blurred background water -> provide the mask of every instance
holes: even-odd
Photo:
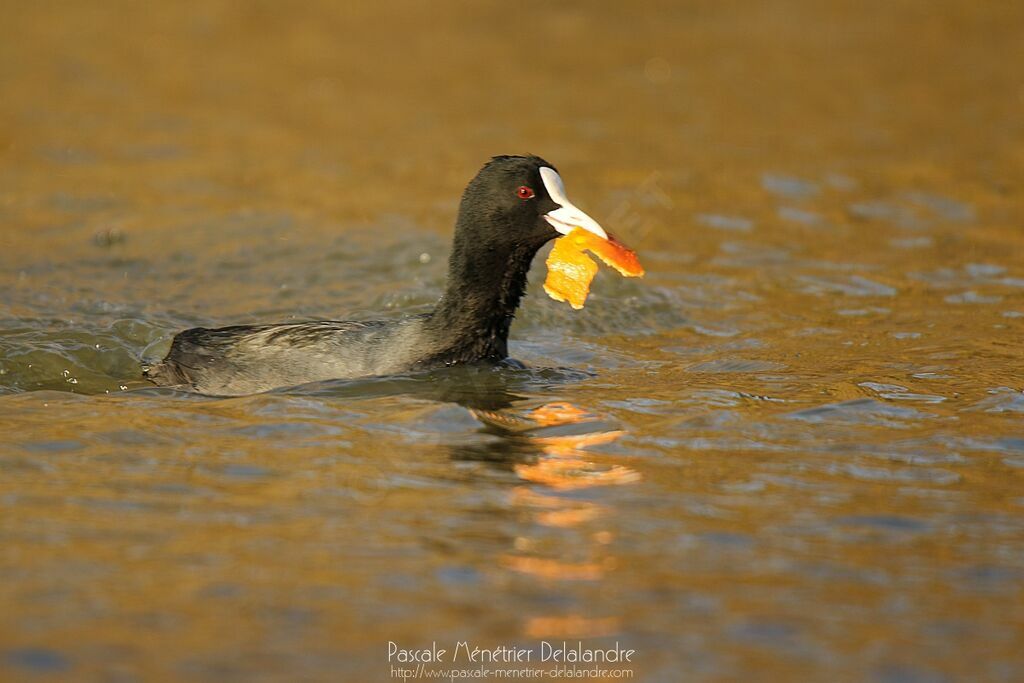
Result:
[[[638,681],[863,680],[885,683],[1021,680],[1024,577],[1022,333],[1024,326],[1024,5],[946,1],[442,3],[212,2],[3,3],[0,48],[0,673],[3,680],[387,680],[387,641],[417,647],[468,639],[481,647],[565,640],[635,648]],[[463,185],[491,154],[533,152],[558,165],[573,200],[641,253],[649,275],[637,282],[602,272],[583,312],[544,297],[541,260],[513,331],[513,352],[529,369],[459,372],[317,385],[225,400],[145,387],[137,364],[185,326],[390,315],[426,310],[440,294],[453,216]]]

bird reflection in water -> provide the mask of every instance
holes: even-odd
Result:
[[[640,481],[641,474],[622,464],[602,462],[605,458],[586,451],[591,447],[611,443],[626,433],[611,426],[599,416],[566,402],[553,402],[526,411],[470,409],[473,415],[490,429],[526,446],[537,455],[533,458],[516,460],[511,468],[522,482],[510,491],[512,505],[527,510],[539,527],[579,532],[581,541],[573,546],[586,549],[585,556],[578,561],[543,555],[540,540],[521,535],[515,539],[513,552],[503,555],[498,562],[507,569],[546,582],[600,582],[618,563],[610,548],[615,535],[602,521],[613,513],[607,505],[586,499],[582,492],[599,487],[628,485]],[[565,637],[580,638],[613,635],[621,627],[616,616],[588,616],[571,614],[529,615],[523,627],[527,638]]]
[[[463,406],[483,425],[483,431],[496,438],[465,441],[449,445],[452,460],[486,463],[493,469],[511,472],[517,481],[508,494],[511,505],[525,512],[532,524],[512,539],[511,549],[498,557],[497,564],[506,571],[533,579],[540,587],[557,591],[561,585],[586,590],[586,584],[600,584],[619,563],[612,550],[615,538],[613,527],[614,510],[601,490],[640,482],[641,474],[619,462],[619,456],[602,455],[588,449],[614,442],[627,433],[609,419],[563,401],[545,403],[537,398],[591,377],[587,372],[565,368],[529,368],[510,360],[498,367],[463,366],[402,376],[322,382],[286,390],[290,394],[330,396],[336,398],[402,395]],[[524,615],[523,631],[526,638],[583,638],[613,635],[620,631],[618,616],[569,613]],[[573,548],[572,557],[567,556],[566,548]]]

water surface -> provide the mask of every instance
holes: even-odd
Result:
[[[0,513],[0,676],[12,680],[388,680],[387,641],[415,648],[467,639],[482,647],[567,640],[637,649],[636,680],[1019,681],[1024,571],[1024,396],[1020,373],[1024,324],[1024,94],[1016,65],[1024,62],[1024,16],[1014,4],[792,2],[762,7],[732,3],[451,5],[386,7],[307,3],[298,14],[272,4],[8,6],[0,47]],[[601,272],[583,312],[545,297],[539,256],[511,349],[528,367],[320,384],[226,400],[146,387],[137,364],[186,326],[421,313],[441,294],[451,225],[461,188],[492,153],[537,152],[558,165],[574,201],[638,250],[649,274],[639,282]]]

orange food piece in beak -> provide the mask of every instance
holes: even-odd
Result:
[[[574,309],[581,309],[587,297],[591,283],[598,269],[598,265],[578,247],[569,236],[557,239],[546,261],[548,272],[543,288],[551,298],[557,301],[568,301]]]
[[[573,308],[578,310],[582,308],[589,292],[590,285],[598,269],[596,264],[583,250],[588,250],[625,277],[637,277],[645,274],[636,253],[610,236],[608,240],[586,230],[577,228],[568,234],[557,239],[546,261],[548,272],[543,288],[555,301],[568,301]]]

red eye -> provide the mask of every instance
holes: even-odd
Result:
[[[535,194],[533,190],[527,186],[520,186],[517,191],[517,196],[521,199],[525,200],[533,198]]]

